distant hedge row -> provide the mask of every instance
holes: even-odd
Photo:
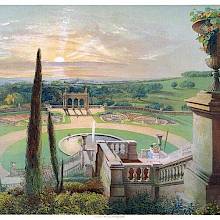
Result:
[[[210,77],[211,73],[211,71],[188,71],[181,74],[183,77]]]

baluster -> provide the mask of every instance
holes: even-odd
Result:
[[[116,143],[116,152],[118,155],[119,151],[119,143]]]
[[[179,164],[177,164],[177,181],[179,178],[179,174],[180,176],[179,169]]]
[[[185,168],[186,164],[184,162],[182,165],[182,180],[184,176]]]
[[[121,144],[119,142],[118,147],[118,153],[121,153]]]
[[[162,170],[160,170],[159,173],[159,182],[162,182]]]
[[[144,181],[144,167],[142,167],[141,170],[141,181]]]
[[[133,168],[129,168],[128,171],[128,175],[127,173],[128,179],[129,181],[133,181],[134,179],[134,169]]]
[[[143,180],[148,181],[149,177],[149,169],[148,168],[144,168],[142,172],[143,172]]]
[[[114,144],[112,142],[110,145],[110,148],[113,152],[114,150]]]
[[[141,168],[139,167],[137,168],[135,174],[136,172],[136,179],[137,181],[141,181]]]
[[[163,168],[160,172],[161,175],[160,180],[162,182],[164,182],[165,178],[165,170]]]
[[[170,180],[171,175],[170,168],[170,167],[166,168],[168,169],[168,183]]]
[[[168,180],[168,171],[169,170],[165,169],[165,182],[169,181]]]
[[[176,166],[174,166],[173,170],[174,168],[174,180],[176,180]]]
[[[181,163],[180,166],[180,178],[182,181],[184,173],[183,169],[183,165]]]
[[[169,166],[168,171],[168,183],[171,179],[171,170]]]
[[[121,143],[120,148],[121,154],[125,154],[125,147],[124,143]]]

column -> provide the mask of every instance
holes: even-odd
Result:
[[[196,97],[191,98],[187,100],[187,105],[192,108],[193,114],[193,145],[192,149],[193,159],[192,163],[186,168],[184,178],[185,195],[188,199],[201,205],[211,202],[215,200],[220,205],[220,94],[213,92],[203,92],[198,93]]]

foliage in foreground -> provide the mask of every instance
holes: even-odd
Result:
[[[5,192],[0,194],[0,214],[83,214],[88,215],[119,214],[123,214],[127,215],[132,214],[138,214],[142,215],[151,214],[156,214],[165,215],[169,214],[176,215],[213,215],[220,214],[220,208],[216,203],[208,204],[202,208],[197,208],[191,204],[184,204],[181,200],[177,200],[165,198],[155,201],[146,193],[139,194],[124,201],[120,200],[109,202],[107,198],[101,194],[89,191],[88,185],[92,184],[90,181],[87,186],[80,183],[64,184],[64,191],[58,195],[49,189],[45,190],[41,193],[38,202],[34,199],[30,199],[19,189],[11,190],[10,193]]]
[[[32,197],[32,199],[24,194],[10,194],[5,192],[0,194],[0,214],[81,214],[94,215],[105,214],[108,207],[108,203],[107,198],[100,194],[93,193],[89,192],[79,193],[75,193],[71,195],[69,193],[65,192],[58,195],[52,191],[46,191],[42,192],[39,197],[36,198]]]
[[[188,215],[193,214],[195,209],[193,205],[191,204],[186,205],[184,204],[179,200],[173,200],[165,198],[158,200],[154,200],[146,193],[142,193],[127,199],[126,204],[122,201],[115,201],[111,203],[109,207],[108,214],[138,214],[142,215],[147,214],[157,214],[164,215],[168,214],[183,215]]]
[[[195,212],[195,214],[200,215],[220,215],[220,207],[215,203],[210,203],[205,206],[205,207],[197,209]]]

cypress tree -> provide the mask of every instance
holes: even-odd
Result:
[[[49,140],[50,152],[51,162],[53,170],[56,180],[56,192],[58,192],[59,182],[59,166],[57,156],[56,146],[56,142],[54,134],[54,128],[52,120],[51,114],[52,113],[48,112],[48,130]]]
[[[41,159],[41,104],[42,82],[42,76],[41,69],[42,71],[41,62],[41,52],[38,48],[36,63],[34,82],[32,89],[31,105],[31,109],[28,128],[27,135],[26,161],[26,165],[25,167],[26,173],[25,177],[26,183],[26,194],[30,197],[34,197],[32,196],[38,197],[42,189],[42,174],[40,161]]]
[[[61,177],[59,189],[59,193],[61,193],[63,190],[63,185],[64,179],[63,181],[64,175],[64,162],[62,158],[61,172]]]

